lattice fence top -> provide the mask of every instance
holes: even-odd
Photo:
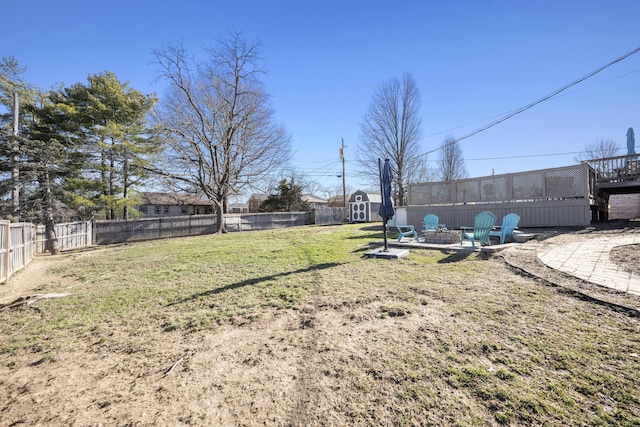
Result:
[[[468,203],[523,201],[593,197],[589,192],[588,178],[591,170],[589,166],[584,164],[558,168],[548,169],[454,181],[409,184],[409,205],[420,205]]]

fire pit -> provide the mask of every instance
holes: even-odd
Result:
[[[424,238],[424,243],[439,244],[452,244],[460,241],[460,232],[444,228],[440,228],[436,230],[426,230],[422,231]]]

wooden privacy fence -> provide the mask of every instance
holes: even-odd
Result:
[[[35,253],[35,225],[28,223],[11,223],[6,220],[0,220],[0,282],[6,282],[11,275],[25,267],[32,259]]]
[[[94,244],[101,245],[175,237],[193,236],[212,233],[216,231],[216,220],[215,215],[197,215],[193,216],[174,216],[108,221],[94,221]]]
[[[55,225],[55,231],[58,242],[59,250],[70,250],[89,246],[93,244],[93,229],[91,221],[80,221],[76,222],[59,224]],[[46,252],[46,234],[44,225],[40,225],[36,227],[35,247],[38,254]]]
[[[452,181],[414,184],[409,185],[409,205],[407,209],[407,223],[422,228],[423,217],[430,212],[439,216],[440,223],[446,224],[448,228],[454,228],[473,225],[474,216],[481,211],[489,210],[500,218],[509,213],[517,213],[521,218],[519,227],[589,226],[597,202],[596,171],[587,164],[583,164],[564,167]]]
[[[100,245],[174,237],[194,236],[214,233],[217,229],[217,222],[216,215],[197,215],[193,216],[173,216],[114,221],[95,221],[93,225],[94,229],[94,244]],[[243,231],[278,228],[304,225],[309,223],[309,214],[304,212],[294,212],[290,213],[225,214],[225,224],[228,231]]]
[[[460,180],[441,182],[418,183],[409,185],[409,206],[449,204],[485,203],[498,203],[544,201],[581,198],[586,199],[594,199],[596,195],[595,180],[595,171],[588,164],[584,163],[579,165],[523,172],[510,174],[496,175]]]
[[[340,224],[344,223],[348,216],[348,209],[341,207],[332,208],[312,209],[310,216],[310,223],[318,225],[331,225]]]

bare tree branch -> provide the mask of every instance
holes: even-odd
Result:
[[[418,156],[422,134],[419,112],[421,104],[420,94],[413,76],[406,72],[400,80],[393,78],[382,84],[375,92],[367,113],[361,125],[360,144],[356,151],[357,162],[359,166],[361,176],[373,183],[378,181],[378,158],[390,159],[396,178],[394,196],[397,205],[404,205],[406,201],[408,184],[424,178],[427,174],[426,158]]]
[[[249,44],[237,33],[233,33],[226,39],[220,40],[216,46],[206,49],[208,55],[205,61],[198,62],[187,56],[186,51],[182,46],[173,46],[154,52],[160,71],[160,76],[170,82],[170,90],[157,112],[156,119],[162,126],[167,143],[166,155],[168,160],[163,175],[188,184],[215,204],[218,217],[218,232],[224,232],[223,216],[230,196],[240,193],[244,187],[252,185],[274,172],[289,161],[291,137],[284,127],[274,122],[274,113],[260,78],[265,73],[262,61],[258,55],[259,43]]]
[[[462,151],[457,140],[452,136],[447,136],[441,146],[441,150],[439,151],[438,168],[440,175],[440,179],[443,181],[447,181],[468,178],[468,173]]]

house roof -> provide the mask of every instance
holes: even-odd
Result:
[[[260,202],[265,200],[269,197],[268,196],[267,194],[263,194],[253,193],[248,200],[253,200],[260,201]]]
[[[327,203],[327,200],[321,198],[312,194],[303,194],[301,197],[303,201],[305,201],[309,203]]]
[[[343,196],[342,193],[341,195],[333,196],[328,199],[329,204],[330,203],[341,202],[343,201],[343,197],[346,197],[347,203],[351,196],[351,194],[347,194]]]
[[[142,204],[145,205],[187,205],[208,206],[213,205],[211,201],[201,198],[189,195],[173,193],[160,193],[146,192],[142,194]]]

